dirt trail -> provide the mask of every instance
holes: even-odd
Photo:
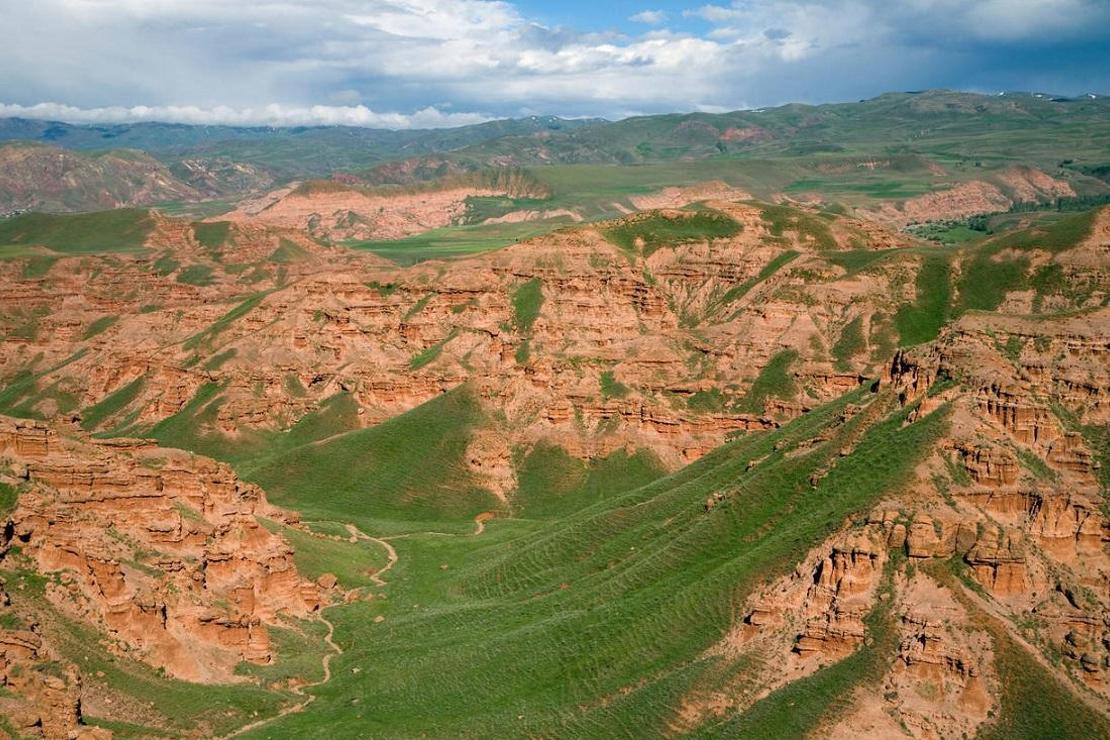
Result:
[[[326,684],[332,678],[331,662],[334,657],[343,654],[343,650],[334,640],[334,624],[321,614],[317,618],[327,626],[327,632],[324,639],[331,651],[322,657],[323,676],[320,680],[291,688],[295,695],[304,697],[304,700],[287,706],[274,715],[248,724],[222,738],[233,738],[251,732],[291,714],[302,711],[316,699],[317,695],[307,695],[304,690]],[[387,551],[387,564],[370,577],[377,586],[385,586],[386,582],[380,578],[381,574],[391,569],[398,559],[396,551],[389,542],[369,536],[352,524],[344,524],[346,529],[352,537],[377,543]]]
[[[474,520],[476,527],[472,536],[477,536],[483,533],[487,522],[495,518],[496,515],[492,512],[487,511],[479,514],[474,518]]]
[[[345,526],[348,532],[356,539],[370,541],[379,545],[385,549],[387,554],[387,564],[375,573],[370,575],[371,580],[378,586],[385,586],[386,582],[380,576],[391,569],[399,559],[395,549],[388,541],[370,536],[363,532],[353,524],[346,524]]]
[[[222,736],[224,740],[240,736],[258,729],[291,714],[302,711],[318,697],[305,694],[305,690],[327,683],[331,678],[331,662],[334,657],[343,654],[343,650],[334,640],[334,625],[321,613],[317,618],[328,627],[324,640],[332,651],[322,657],[323,676],[320,680],[291,688],[292,692],[298,696],[305,697],[303,701],[287,706],[274,715],[248,724],[229,734]],[[393,568],[399,558],[395,548],[385,539],[369,536],[352,523],[343,525],[350,535],[358,540],[374,542],[384,548],[387,554],[387,564],[369,577],[377,586],[384,586],[388,584],[380,576]],[[474,517],[475,531],[469,536],[478,536],[484,532],[486,523],[496,517],[493,512],[483,512]],[[429,532],[424,534],[449,534]]]
[[[287,706],[274,715],[248,724],[229,734],[221,736],[226,739],[236,737],[258,729],[293,713],[302,711],[310,704],[317,699],[316,695],[305,695],[305,689],[311,688],[322,685],[330,681],[332,674],[330,664],[333,658],[344,652],[340,646],[334,642],[334,624],[321,614],[317,618],[327,626],[327,631],[324,640],[332,651],[323,656],[322,661],[323,674],[320,680],[291,688],[292,692],[298,696],[304,697],[304,700]]]
[[[479,514],[474,518],[475,530],[470,533],[428,531],[410,532],[391,536],[384,539],[391,540],[405,539],[412,537],[432,536],[447,537],[471,537],[480,535],[485,531],[486,523],[496,518],[496,513],[487,511]],[[385,540],[378,540],[384,543]]]

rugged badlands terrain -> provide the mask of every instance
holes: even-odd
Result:
[[[0,265],[0,494],[3,498],[0,729],[12,736],[410,736],[584,736],[651,735],[939,737],[1110,737],[1110,527],[1106,495],[1110,414],[1110,210],[1018,217],[1012,229],[953,248],[894,231],[914,206],[876,212],[761,202],[726,184],[654,192],[623,218],[579,224],[481,256],[400,267],[374,254],[332,245],[323,238],[364,237],[347,187],[284,192],[219,220],[196,222],[143,211],[52,217],[30,214],[0,224],[12,252]],[[430,207],[439,218],[472,197],[521,197],[521,191],[474,186]],[[1034,198],[1063,197],[1066,183],[1020,171]],[[330,223],[309,220],[335,194]],[[417,192],[409,222],[428,228]]]

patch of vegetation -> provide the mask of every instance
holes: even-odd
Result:
[[[145,384],[145,377],[142,376],[111,393],[95,404],[81,411],[81,428],[87,431],[95,430],[108,419],[114,416],[127,407],[137,398]]]
[[[958,246],[986,238],[989,232],[985,217],[977,216],[962,220],[937,221],[908,227],[906,231],[919,238],[929,240],[945,246]]]
[[[835,366],[838,370],[845,371],[851,368],[851,359],[865,350],[867,346],[863,331],[863,320],[862,316],[857,316],[842,329],[840,337],[831,349]]]
[[[180,263],[173,257],[172,253],[166,252],[158,257],[153,264],[153,271],[161,277],[165,277],[171,274],[180,267]]]
[[[734,624],[738,605],[762,585],[793,570],[803,554],[900,485],[945,430],[944,408],[909,424],[892,393],[873,397],[880,406],[836,425],[845,403],[864,403],[869,396],[861,389],[766,434],[746,435],[674,474],[622,491],[625,474],[598,488],[599,500],[581,507],[571,503],[581,477],[580,463],[548,449],[526,464],[527,454],[518,458],[519,502],[523,518],[495,519],[478,538],[415,533],[392,540],[400,555],[386,598],[356,603],[329,611],[345,653],[333,662],[334,680],[312,691],[319,697],[301,713],[288,715],[266,729],[267,734],[296,737],[326,721],[335,733],[581,737],[666,734],[682,701],[692,691],[717,687],[715,668],[740,670],[704,656]],[[786,454],[793,446],[826,431],[832,436],[801,454]],[[859,440],[851,456],[838,455],[847,439]],[[708,513],[703,502],[717,492],[724,498]],[[814,488],[810,480],[816,470],[828,470]]]
[[[105,331],[119,321],[119,315],[109,315],[100,317],[92,322],[86,330],[83,336],[83,340],[88,340]]]
[[[951,288],[950,265],[948,257],[942,254],[925,255],[916,279],[916,299],[915,303],[902,305],[894,316],[894,322],[902,346],[910,346],[933,340],[949,317],[951,298]]]
[[[295,373],[286,373],[283,379],[283,384],[287,392],[292,396],[298,398],[302,398],[307,395],[307,391]]]
[[[958,315],[970,310],[995,311],[1009,292],[1024,289],[1029,263],[1025,258],[1006,260],[992,259],[988,252],[979,252],[965,261],[962,266],[958,289],[959,299],[956,310]]]
[[[303,683],[319,681],[323,678],[322,656],[332,651],[325,640],[326,626],[320,621],[287,619],[285,627],[271,626],[268,630],[271,647],[276,657],[271,664],[261,665],[245,661],[240,663],[235,670],[236,675],[251,677],[265,685],[280,685],[291,680]]]
[[[201,287],[205,287],[210,285],[214,282],[213,273],[213,269],[210,265],[204,264],[194,264],[186,267],[179,272],[176,278],[176,282]]]
[[[4,378],[0,387],[0,413],[21,418],[42,418],[33,408],[41,401],[48,398],[53,398],[58,402],[59,410],[66,411],[71,410],[76,406],[77,398],[61,390],[56,383],[41,390],[38,384],[41,379],[61,369],[84,356],[88,350],[82,349],[55,365],[37,371],[31,367],[23,368]]]
[[[36,279],[44,277],[57,261],[57,257],[42,255],[33,255],[25,261],[21,275],[22,279]]]
[[[417,370],[429,364],[439,357],[443,349],[449,342],[455,338],[457,333],[454,329],[447,337],[425,349],[411,358],[409,364],[410,370]]]
[[[797,257],[799,253],[792,250],[787,250],[777,255],[765,265],[755,277],[745,281],[741,284],[728,289],[721,297],[717,303],[722,306],[729,304],[742,298],[753,288],[773,275],[780,269]]]
[[[478,485],[466,464],[465,453],[472,432],[483,422],[480,406],[465,387],[460,387],[374,427],[337,434],[321,442],[271,449],[273,455],[240,464],[242,476],[262,485],[276,504],[295,507],[311,518],[362,523],[378,517],[390,519],[470,519],[478,513],[498,506],[496,500]]]
[[[10,338],[34,341],[38,337],[41,320],[49,314],[50,310],[47,306],[36,306],[31,308],[16,308],[7,318],[14,322],[20,322],[6,335]]]
[[[227,362],[234,358],[237,354],[237,349],[233,347],[229,349],[214,355],[204,363],[203,367],[205,370],[214,371],[219,369]]]
[[[381,283],[377,281],[371,281],[366,284],[367,286],[377,291],[378,295],[383,298],[393,295],[397,290],[399,286],[395,283]]]
[[[69,214],[53,214],[33,212],[0,221],[0,245],[42,245],[62,254],[89,254],[141,250],[154,227],[154,222],[148,211],[140,209],[118,209],[91,213]]]
[[[514,358],[518,365],[526,365],[530,361],[531,355],[531,345],[529,339],[524,339],[514,352]]]
[[[884,250],[854,249],[853,250],[831,251],[821,255],[823,259],[844,269],[850,274],[854,274],[864,270],[899,250]]]
[[[309,253],[305,248],[293,241],[282,236],[279,240],[279,245],[269,257],[269,261],[277,263],[288,263],[300,261],[308,257]]]
[[[788,349],[777,353],[759,373],[748,392],[736,405],[738,411],[762,415],[767,401],[771,398],[789,399],[797,392],[796,381],[788,371],[798,357],[796,350]]]
[[[252,311],[271,291],[260,291],[249,296],[206,329],[186,339],[182,345],[184,349],[189,350],[199,348],[202,344],[211,342],[221,333],[227,329],[235,321]]]
[[[134,738],[139,739],[157,737],[165,732],[161,728],[118,720],[111,720],[82,714],[82,724],[89,727],[101,728],[111,731],[113,738]]]
[[[1036,226],[999,237],[991,241],[990,246],[994,252],[1009,248],[1021,250],[1038,249],[1056,253],[1068,250],[1076,246],[1090,235],[1098,209],[1093,210],[1062,218],[1046,226]]]
[[[344,590],[375,585],[372,575],[386,565],[387,557],[381,546],[374,542],[363,540],[351,543],[346,532],[339,540],[313,534],[266,519],[259,519],[260,523],[268,530],[281,536],[293,547],[295,563],[299,572],[313,580],[326,573],[334,574]]]
[[[518,484],[512,498],[514,510],[522,517],[546,519],[560,517],[654,481],[665,473],[662,465],[651,451],[640,449],[632,455],[621,449],[604,458],[585,461],[571,456],[562,448],[549,443],[540,443],[525,453],[518,451],[514,458]]]
[[[416,301],[406,312],[401,319],[406,321],[421,313],[435,295],[435,293],[428,293]]]
[[[228,243],[231,229],[231,223],[226,221],[218,222],[197,222],[192,225],[194,235],[199,245],[203,248],[214,258],[218,259],[223,247]]]
[[[700,390],[690,395],[687,399],[687,407],[693,411],[707,413],[720,412],[724,410],[726,405],[726,399],[718,387],[706,390]]]
[[[632,216],[603,231],[608,240],[630,254],[639,254],[646,257],[661,248],[731,237],[741,232],[742,225],[727,215],[714,210],[703,209],[671,216],[655,213]]]
[[[488,219],[502,217],[511,212],[525,210],[540,211],[548,208],[546,199],[530,198],[517,198],[505,196],[468,196],[465,201],[465,215],[463,219],[463,224],[480,224]]]
[[[6,519],[14,510],[18,502],[19,491],[16,487],[4,482],[0,482],[0,519]]]
[[[1038,300],[1048,296],[1066,292],[1070,285],[1064,275],[1062,266],[1054,262],[1044,265],[1037,269],[1030,281],[1030,285],[1035,289]]]
[[[793,232],[799,241],[820,250],[835,250],[838,246],[827,221],[814,214],[790,206],[761,204],[762,217],[772,235],[778,237],[784,236],[787,231]]]
[[[350,242],[345,245],[351,248],[370,251],[403,266],[407,266],[427,260],[461,257],[502,248],[555,230],[573,223],[569,218],[543,221],[465,226],[451,226],[400,239]]]
[[[539,316],[544,299],[541,278],[534,278],[515,287],[511,297],[513,310],[513,323],[516,330],[523,333],[530,332],[535,321]]]
[[[203,452],[207,452],[198,443],[198,439],[202,434],[205,426],[214,422],[220,401],[217,397],[222,389],[222,385],[214,382],[207,382],[199,387],[193,398],[176,414],[160,421],[149,430],[144,435],[158,440],[162,446]]]
[[[1019,447],[1015,447],[1015,452],[1023,467],[1033,473],[1038,480],[1048,482],[1055,482],[1059,477],[1056,471],[1037,455],[1029,450]]]
[[[621,383],[615,378],[614,371],[610,370],[605,370],[600,375],[600,390],[603,398],[623,398],[627,396],[630,391],[628,387]]]

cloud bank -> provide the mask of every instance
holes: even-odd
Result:
[[[148,122],[152,121],[189,124],[247,126],[294,126],[333,125],[396,129],[457,127],[488,121],[490,117],[475,113],[445,113],[431,106],[408,114],[393,112],[375,112],[364,106],[322,106],[301,107],[272,104],[259,107],[236,108],[227,106],[208,108],[193,106],[148,106],[83,108],[56,103],[41,103],[29,106],[0,103],[0,117],[13,117],[93,124]]]
[[[791,101],[820,102],[868,97],[887,90],[944,87],[982,90],[1035,89],[1064,94],[1107,91],[1110,81],[1110,4],[1104,0],[910,0],[736,0],[730,3],[657,2],[618,20],[603,19],[596,3],[572,0],[574,26],[546,23],[523,5],[493,0],[67,0],[0,0],[0,13],[10,31],[0,49],[0,114],[82,121],[162,120],[195,123],[290,125],[342,123],[393,128],[460,125],[494,117],[543,113],[613,117],[676,110],[717,110],[771,105]]]

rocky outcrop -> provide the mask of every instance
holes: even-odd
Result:
[[[1052,177],[1040,170],[1030,167],[1018,166],[1005,170],[998,175],[999,181],[1008,189],[1013,200],[1021,202],[1034,202],[1050,200],[1063,197],[1074,197],[1076,193],[1070,183]]]
[[[81,679],[77,666],[59,661],[45,642],[36,623],[0,629],[0,687],[5,690],[0,696],[0,714],[21,737],[64,738],[92,738],[111,737],[111,733],[81,726]],[[5,616],[5,625],[20,621],[13,613],[4,582],[0,579],[0,615]]]
[[[813,577],[813,583],[806,595],[803,607],[806,623],[794,646],[795,652],[804,657],[812,652],[832,656],[850,653],[862,642],[867,634],[863,619],[870,610],[870,597],[878,583],[885,552],[868,539],[863,538],[833,546],[831,551],[818,565]]]
[[[968,216],[1007,210],[1013,203],[996,185],[983,181],[975,180],[956,185],[948,189],[908,199],[899,205],[884,203],[874,209],[872,213],[876,219],[899,227],[911,224],[964,218]]]
[[[307,183],[276,192],[256,204],[246,204],[224,217],[234,222],[273,226],[304,231],[316,237],[335,240],[352,239],[395,239],[456,223],[465,215],[467,198],[506,194],[503,190],[472,186],[467,187],[420,188],[409,191],[371,190],[332,181]]]
[[[977,581],[991,593],[1001,596],[1025,593],[1031,584],[1027,570],[1026,557],[1022,547],[1011,534],[987,527],[964,557]]]
[[[239,660],[267,663],[272,657],[266,626],[281,614],[306,616],[320,606],[316,587],[298,576],[288,544],[258,524],[257,517],[284,518],[284,513],[268,505],[260,488],[239,481],[227,465],[139,441],[100,443],[62,435],[43,425],[0,418],[0,455],[24,487],[7,536],[43,572],[60,572],[61,580],[49,583],[47,595],[58,608],[108,631],[122,649],[177,676],[193,680],[227,680]]]
[[[670,208],[680,208],[694,202],[713,200],[721,200],[730,201],[751,199],[751,194],[745,191],[718,180],[681,187],[669,187],[650,194],[633,196],[628,199],[636,209],[643,210]],[[734,136],[730,139],[727,131],[721,138],[731,141],[740,139]],[[734,132],[740,129],[729,129]]]
[[[197,200],[203,196],[199,190],[175,177],[165,165],[153,157],[137,151],[109,151],[98,153],[86,153],[39,144],[13,143],[0,146],[0,214],[26,210],[36,210],[56,212],[83,211],[145,205],[175,200]]]
[[[810,554],[794,571],[749,599],[742,618],[733,631],[712,652],[732,655],[750,650],[753,644],[772,644],[798,662],[791,670],[810,670],[804,666],[847,655],[862,643],[868,633],[863,619],[871,610],[887,556],[880,527],[869,524],[864,530],[840,535]]]

